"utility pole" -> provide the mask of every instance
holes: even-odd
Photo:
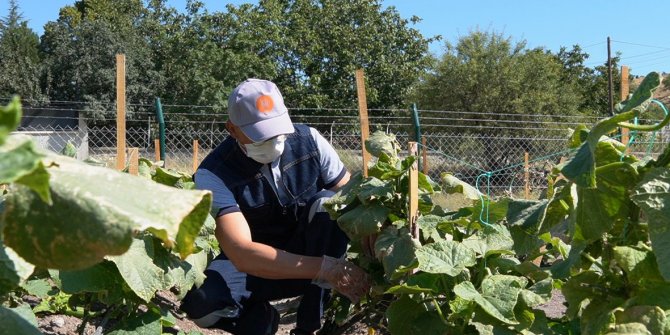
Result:
[[[611,116],[614,116],[613,93],[613,85],[612,70],[611,47],[610,38],[608,35],[607,40],[607,55],[608,77],[608,100],[609,112]]]

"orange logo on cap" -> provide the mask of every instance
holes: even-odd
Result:
[[[261,95],[256,101],[256,106],[258,110],[262,113],[268,113],[273,110],[274,104],[273,100],[270,96],[266,95]]]

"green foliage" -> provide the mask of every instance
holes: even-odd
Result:
[[[575,205],[568,213],[570,218],[567,233],[573,244],[567,259],[552,265],[554,275],[565,280],[562,289],[569,306],[567,316],[580,322],[582,334],[604,334],[643,333],[666,334],[665,323],[668,299],[664,294],[650,295],[651,291],[658,292],[667,286],[667,279],[669,275],[666,228],[667,224],[667,164],[652,160],[639,161],[633,157],[623,154],[625,146],[605,136],[617,127],[631,127],[646,131],[652,131],[668,122],[667,118],[656,125],[641,127],[625,122],[646,112],[656,88],[660,86],[660,76],[656,73],[650,73],[630,99],[618,108],[619,113],[596,124],[586,137],[580,136],[581,146],[573,157],[559,169],[570,182],[560,187],[571,187]]]
[[[39,36],[28,27],[27,22],[21,16],[17,0],[9,0],[9,14],[0,20],[0,66],[0,98],[7,98],[17,94],[26,99],[33,100],[42,100],[43,96],[40,84],[41,72],[43,67],[39,54]]]
[[[5,132],[0,134],[0,164],[7,164],[2,170],[0,182],[10,184],[9,192],[0,199],[0,298],[12,297],[15,290],[36,295],[42,299],[35,312],[58,312],[82,317],[97,314],[100,304],[107,305],[106,317],[123,319],[111,333],[160,333],[163,324],[175,324],[168,312],[162,310],[152,301],[158,291],[174,290],[182,297],[193,285],[202,283],[204,270],[208,261],[219,249],[213,240],[214,221],[209,214],[212,193],[194,190],[189,175],[164,170],[145,160],[141,169],[145,178],[137,177],[77,161],[71,158],[37,150],[30,138],[9,134],[14,128],[21,112],[20,104],[16,101],[1,111],[0,128]],[[35,320],[33,312],[22,307],[11,309],[0,307],[3,322],[0,329],[2,333],[22,334],[39,333],[27,320]],[[49,278],[37,277],[28,280],[36,267],[41,269],[50,268]],[[140,312],[142,304],[148,312]]]
[[[0,317],[3,321],[0,325],[0,334],[16,334],[37,335],[41,334],[36,325],[36,321],[31,324],[26,318],[20,315],[17,311],[0,306]]]
[[[352,241],[350,253],[355,262],[367,269],[374,276],[374,286],[368,298],[363,302],[362,313],[385,316],[387,323],[382,322],[392,334],[449,333],[474,334],[479,327],[511,332],[532,328],[539,334],[548,327],[546,319],[539,317],[542,313],[534,309],[550,297],[552,282],[550,278],[531,263],[523,263],[513,257],[516,244],[524,240],[512,235],[507,227],[499,223],[489,224],[479,220],[483,199],[489,204],[491,223],[505,220],[508,201],[493,202],[480,196],[475,189],[452,176],[444,176],[444,190],[470,200],[473,206],[447,213],[432,204],[431,195],[441,188],[419,173],[420,213],[417,223],[420,235],[412,236],[407,212],[408,186],[408,171],[415,158],[410,157],[400,160],[397,156],[397,143],[394,136],[376,132],[365,145],[379,156],[375,165],[369,169],[369,178],[355,177],[333,198],[325,204]],[[374,255],[367,254],[363,241],[370,241],[370,235],[374,241]],[[533,256],[539,254],[539,244],[534,250]]]
[[[667,150],[656,159],[639,160],[625,153],[625,146],[606,135],[618,127],[629,127],[641,131],[653,131],[669,122],[668,116],[656,125],[637,126],[626,121],[647,112],[655,89],[660,86],[660,75],[651,72],[630,99],[618,107],[619,114],[598,122],[591,130],[579,126],[567,144],[577,150],[570,160],[554,169],[545,198],[540,200],[488,199],[473,187],[448,174],[442,177],[442,191],[463,197],[470,205],[448,213],[425,202],[417,222],[419,236],[411,236],[406,210],[406,168],[414,161],[411,156],[402,161],[393,156],[393,137],[375,134],[366,145],[379,156],[368,178],[354,177],[329,204],[331,213],[352,240],[351,257],[374,276],[374,287],[358,309],[365,313],[386,315],[380,324],[394,334],[449,333],[470,334],[670,334],[668,324],[670,269],[668,225],[670,193]],[[568,309],[563,317],[549,318],[538,307],[550,300],[553,288],[560,288],[567,302]],[[374,240],[374,254],[368,255],[364,241]],[[539,257],[545,263],[540,267],[528,261]],[[435,190],[420,189],[427,196]]]

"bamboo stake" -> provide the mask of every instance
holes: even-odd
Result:
[[[196,140],[193,140],[193,156],[192,169],[193,173],[195,173],[198,167],[199,163],[198,157],[199,147],[199,142],[196,138]]]
[[[359,69],[355,71],[358,100],[361,134],[362,153],[363,167],[363,176],[366,177],[368,176],[368,164],[370,160],[370,155],[367,151],[365,147],[365,143],[369,136],[369,125],[367,105],[365,85],[364,74],[363,69]]]
[[[129,148],[129,174],[134,175],[139,175],[139,149],[137,148]]]
[[[160,161],[160,141],[159,139],[155,139],[154,141],[155,147],[155,160],[156,162]]]
[[[126,89],[125,84],[125,54],[116,54],[116,87],[117,109],[117,146],[116,169],[121,170],[125,169],[126,159],[126,133],[125,112],[126,98],[125,93]]]
[[[525,184],[524,189],[524,195],[525,199],[529,199],[530,195],[530,189],[529,182],[530,184],[529,171],[529,153],[525,151],[524,156],[524,180]]]

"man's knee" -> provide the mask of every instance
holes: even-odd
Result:
[[[180,308],[196,324],[201,327],[206,328],[214,326],[221,318],[234,318],[239,316],[240,307],[230,297],[230,292],[224,280],[217,273],[209,272],[206,281],[199,287],[193,287],[182,300]]]

